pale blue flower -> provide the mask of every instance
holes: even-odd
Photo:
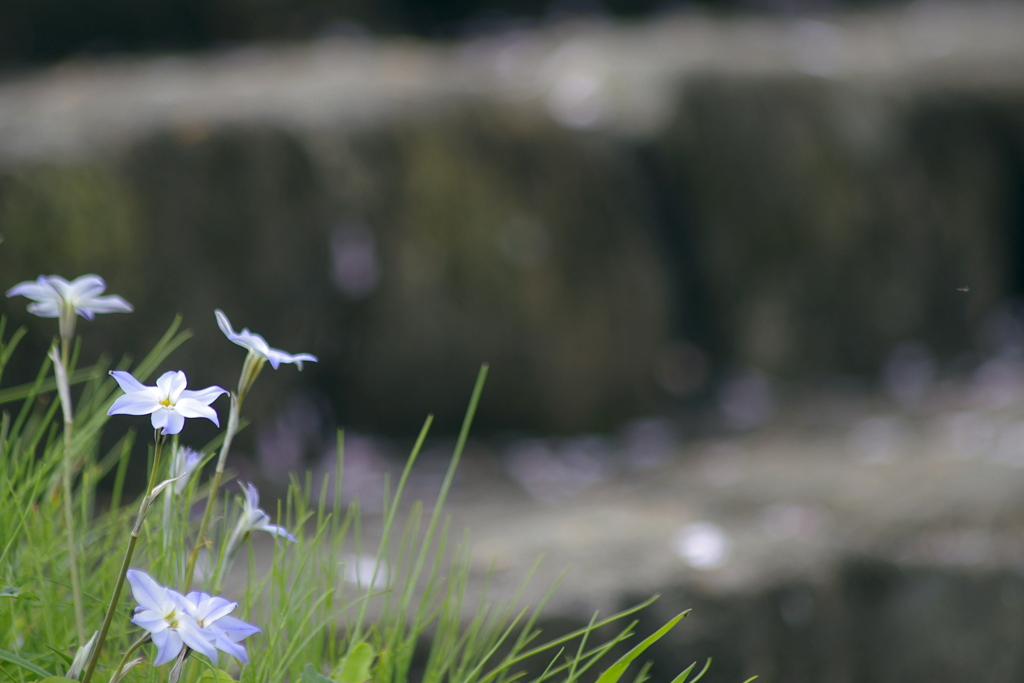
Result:
[[[225,314],[219,308],[215,313],[218,326],[228,339],[238,345],[243,347],[267,360],[276,371],[281,363],[294,363],[301,371],[303,361],[315,362],[319,360],[309,353],[290,354],[278,349],[271,348],[261,335],[250,332],[248,328],[244,328],[239,334],[235,332]]]
[[[53,275],[49,276],[41,275],[34,281],[27,281],[17,284],[6,292],[7,297],[24,296],[34,301],[26,307],[30,313],[47,318],[60,318],[61,337],[70,337],[73,332],[76,313],[91,321],[96,313],[133,312],[133,307],[120,296],[113,295],[101,296],[107,287],[102,277],[92,274],[82,276],[70,282],[59,276]]]
[[[139,604],[134,610],[131,622],[150,632],[152,641],[157,647],[157,655],[153,666],[159,666],[173,660],[181,651],[184,645],[216,662],[216,648],[210,637],[189,613],[193,609],[187,599],[179,593],[161,586],[144,572],[132,569],[125,574],[132,588],[133,595]]]
[[[269,515],[258,507],[259,503],[259,493],[256,487],[251,483],[240,483],[243,490],[243,509],[233,533],[233,537],[241,538],[253,531],[264,531],[276,537],[284,538],[293,542],[297,540],[282,526],[271,524]]]
[[[195,470],[202,462],[203,458],[203,454],[184,446],[179,446],[175,451],[171,460],[169,474],[169,479],[175,479],[173,486],[173,491],[175,495],[182,493],[185,489],[192,474]]]
[[[207,593],[191,592],[185,597],[185,609],[202,630],[214,647],[234,657],[243,663],[248,663],[248,656],[242,640],[262,631],[256,627],[228,615],[234,610],[237,604],[220,597],[212,597]]]
[[[183,427],[185,418],[207,418],[219,427],[218,416],[210,404],[227,391],[218,386],[213,386],[197,391],[186,390],[187,380],[184,372],[166,372],[158,379],[154,387],[143,385],[126,371],[111,371],[110,375],[114,377],[125,394],[114,401],[107,414],[150,415],[153,428],[167,435],[178,434]]]
[[[221,585],[239,548],[244,540],[254,531],[263,531],[277,538],[282,538],[293,542],[297,539],[282,526],[271,524],[269,515],[258,507],[259,503],[259,492],[253,484],[239,482],[243,492],[242,509],[226,545],[224,553],[224,558],[220,565],[220,569],[213,584],[215,588]]]

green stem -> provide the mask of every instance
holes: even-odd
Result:
[[[134,652],[143,645],[150,640],[151,636],[150,632],[145,632],[138,640],[133,643],[125,653],[111,678],[111,681],[117,681],[118,676],[125,666]]]
[[[228,423],[225,433],[224,442],[219,455],[207,502],[194,549],[189,557],[186,569],[183,593],[188,593],[191,588],[194,572],[199,550],[206,542],[206,534],[221,481],[228,453],[234,436],[238,428],[240,407],[244,398],[244,394],[239,395],[232,392]]]
[[[127,573],[142,526],[147,511],[151,502],[152,491],[155,486],[159,470],[162,448],[166,437],[159,429],[155,435],[154,456],[147,491],[141,502],[139,512],[136,518],[111,600],[108,607],[100,632],[99,637],[81,683],[89,683],[96,665],[116,609]]]
[[[64,428],[65,460],[63,469],[62,478],[65,523],[67,528],[67,539],[72,588],[76,625],[80,645],[85,643],[85,624],[80,580],[78,570],[78,563],[72,504],[71,471],[72,467],[71,446],[71,423],[65,421]]]
[[[73,420],[69,418],[73,412],[69,401],[70,391],[68,380],[69,338],[63,337],[61,343],[61,361],[64,371],[56,374],[59,382],[63,385],[58,393],[64,400],[68,400],[69,405],[64,406],[64,428],[63,432],[64,442],[64,460],[62,472],[63,503],[71,579],[76,628],[80,646],[86,643],[85,624],[80,580],[78,569],[77,545],[75,536],[72,494],[72,471],[73,463],[72,442]]]

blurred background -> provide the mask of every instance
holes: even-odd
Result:
[[[231,468],[274,496],[292,471],[312,470],[315,484],[332,473],[337,427],[346,428],[345,498],[379,510],[384,477],[398,468],[427,412],[438,421],[412,485],[414,498],[436,492],[480,362],[492,368],[452,505],[456,527],[471,525],[481,575],[493,564],[497,595],[510,592],[539,553],[548,555],[531,594],[537,599],[568,562],[576,566],[549,607],[552,633],[659,592],[663,597],[639,625],[648,631],[685,607],[697,609],[655,653],[654,679],[665,682],[695,659],[716,658],[707,680],[812,682],[1020,681],[1024,674],[1024,4],[797,0],[667,3],[650,0],[151,0],[7,0],[0,9],[0,268],[3,289],[38,275],[99,273],[137,312],[80,323],[84,359],[145,353],[179,311],[196,335],[167,362],[197,385],[235,386],[244,353],[216,330],[214,307],[286,351],[314,353],[320,363],[265,371],[245,407],[254,424],[239,436]],[[5,381],[29,381],[55,327],[29,317],[21,299],[6,301],[2,312],[31,331]],[[185,435],[200,446],[216,432],[191,423]]]

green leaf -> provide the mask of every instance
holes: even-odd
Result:
[[[17,598],[20,593],[20,589],[12,586],[8,586],[0,590],[0,598]]]
[[[200,683],[236,683],[229,673],[223,670],[209,668],[204,670],[200,678]]]
[[[301,679],[301,683],[334,683],[330,679],[322,675],[315,670],[312,664],[307,664],[302,673]]]
[[[596,683],[617,683],[633,660],[640,656],[644,651],[670,631],[689,611],[678,615],[653,634],[632,649],[601,674]]]
[[[59,678],[54,676],[46,670],[16,654],[2,649],[0,649],[0,661],[6,661],[21,667],[43,677],[44,679]]]
[[[23,399],[34,393],[47,393],[53,391],[58,387],[55,379],[50,378],[42,381],[38,386],[34,382],[0,390],[0,405]],[[102,377],[103,373],[93,366],[76,370],[69,378],[69,385],[75,385]]]
[[[364,683],[371,678],[370,668],[375,656],[372,646],[364,642],[356,645],[346,656],[342,658],[336,670],[338,672],[336,676],[337,683]]]
[[[73,663],[73,658],[67,654],[59,650],[48,645],[43,645],[48,649],[59,657],[69,666]]]
[[[674,679],[673,679],[672,683],[685,683],[690,674],[695,667],[696,661],[685,670]],[[697,683],[709,669],[712,661],[710,657],[703,668],[693,680],[691,683]]]

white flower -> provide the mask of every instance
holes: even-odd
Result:
[[[290,354],[278,349],[272,349],[261,335],[250,332],[248,328],[244,328],[240,333],[235,333],[228,319],[224,313],[218,309],[215,314],[219,327],[229,340],[243,347],[269,361],[272,367],[276,370],[281,363],[294,363],[301,371],[303,361],[315,362],[319,361],[316,357],[308,353]]]
[[[86,666],[91,656],[100,632],[95,631],[92,637],[83,645],[78,648],[65,677],[72,680],[77,680]]]
[[[282,526],[271,524],[269,515],[258,507],[259,503],[259,493],[253,483],[240,483],[243,490],[243,510],[237,522],[232,536],[241,539],[244,535],[254,531],[264,531],[276,537],[281,537],[293,542],[297,539]]]
[[[215,588],[221,586],[224,579],[243,540],[254,531],[264,531],[277,538],[283,538],[293,542],[297,539],[282,526],[271,524],[269,515],[258,507],[259,501],[259,492],[253,484],[239,482],[243,492],[243,508],[225,547],[224,557],[214,583]]]
[[[137,570],[128,570],[126,577],[132,588],[133,595],[139,604],[134,611],[131,622],[150,632],[153,643],[158,647],[154,666],[159,666],[174,659],[185,645],[216,662],[216,648],[209,635],[205,633],[190,614],[191,609],[185,597],[174,591],[161,586],[145,573]]]
[[[34,281],[26,281],[18,284],[6,292],[7,297],[24,296],[34,301],[26,307],[29,312],[41,317],[60,318],[61,336],[69,336],[73,330],[76,313],[91,321],[96,313],[133,312],[133,307],[118,295],[99,296],[106,290],[106,284],[102,278],[93,274],[80,276],[71,283],[59,276],[53,275],[49,276],[41,275]]]
[[[185,598],[185,609],[203,631],[214,647],[236,658],[243,663],[249,663],[245,646],[241,642],[246,638],[260,632],[260,629],[228,615],[238,604],[219,597],[212,597],[207,593],[191,592]]]
[[[207,418],[219,427],[218,415],[209,405],[221,395],[229,392],[218,386],[213,386],[197,391],[186,390],[187,380],[184,372],[166,372],[157,381],[155,387],[144,386],[129,373],[124,371],[111,371],[110,375],[115,379],[125,394],[114,401],[107,414],[150,415],[153,428],[167,435],[178,434],[183,427],[185,418]]]
[[[203,459],[203,454],[184,446],[180,446],[173,454],[170,466],[169,477],[171,479],[181,478],[174,481],[173,488],[174,495],[178,495],[184,491],[193,472],[201,463]]]

